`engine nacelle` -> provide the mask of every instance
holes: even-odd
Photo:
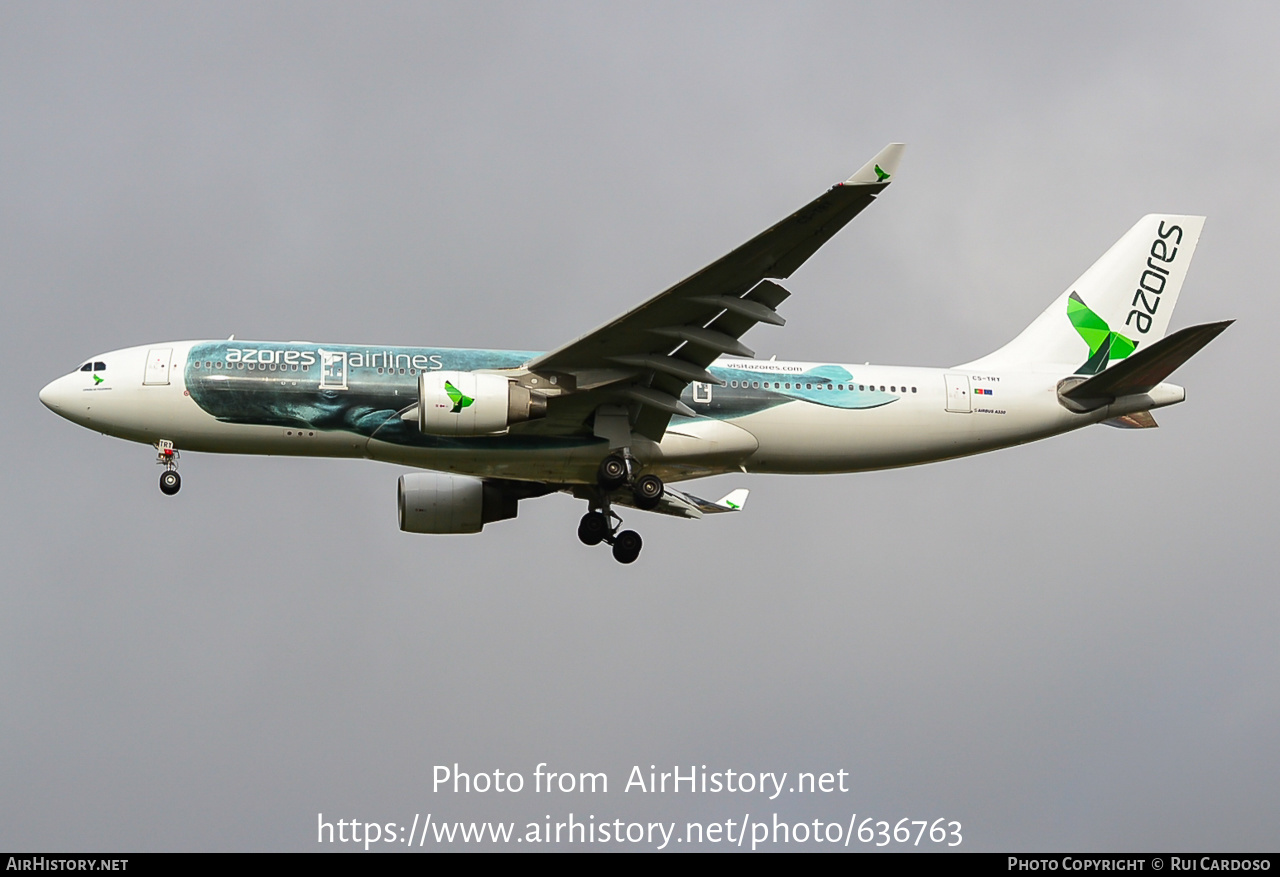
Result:
[[[419,382],[418,425],[423,434],[447,436],[472,436],[504,433],[510,425],[546,416],[546,397],[519,385],[501,375],[451,371],[420,372]]]
[[[449,474],[417,473],[399,477],[398,489],[399,527],[405,532],[443,534],[478,533],[486,523],[513,518],[517,515],[517,498],[475,477]]]

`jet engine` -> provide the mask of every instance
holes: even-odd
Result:
[[[501,375],[451,371],[421,372],[419,379],[418,425],[423,434],[446,436],[473,436],[505,433],[510,425],[542,417],[546,414],[547,401],[545,396],[517,384]]]
[[[497,486],[471,476],[447,474],[416,473],[399,477],[398,489],[399,525],[402,531],[417,533],[451,534],[480,532],[484,524],[516,517],[519,498]]]

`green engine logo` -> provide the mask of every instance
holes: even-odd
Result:
[[[453,407],[450,412],[455,414],[459,413],[465,408],[470,406],[474,403],[474,399],[464,394],[460,391],[450,382],[446,381],[444,386],[447,394],[453,403]]]

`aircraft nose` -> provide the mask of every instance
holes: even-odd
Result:
[[[58,385],[60,379],[51,382],[41,389],[39,396],[41,402],[52,411],[59,412],[65,403],[64,394],[60,392]]]
[[[65,418],[74,420],[78,402],[83,409],[83,402],[79,397],[77,382],[74,376],[63,376],[47,384],[39,393],[40,401],[53,412]]]

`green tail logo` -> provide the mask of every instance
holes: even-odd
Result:
[[[446,381],[444,385],[446,392],[450,399],[455,404],[449,413],[460,413],[462,409],[474,404],[474,398],[467,396],[460,391],[450,382]]]
[[[882,170],[882,169],[878,164],[873,168],[878,178],[878,182],[883,182],[889,179],[890,174]]]
[[[1130,356],[1138,343],[1111,330],[1106,322],[1086,305],[1075,291],[1070,294],[1067,304],[1067,317],[1089,347],[1090,356],[1075,374],[1094,375],[1104,371],[1112,360],[1120,360]]]
[[[104,379],[100,376],[96,374],[92,375],[95,386],[103,383]]]

